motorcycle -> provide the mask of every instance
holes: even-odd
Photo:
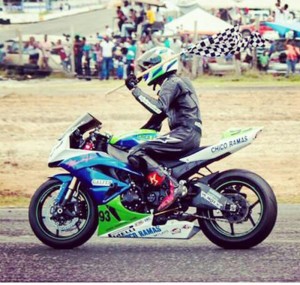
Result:
[[[67,249],[77,247],[88,241],[98,228],[98,236],[105,238],[164,238],[189,239],[200,231],[215,245],[228,249],[246,249],[257,245],[267,238],[275,225],[277,214],[277,205],[276,198],[269,184],[260,176],[247,170],[235,169],[213,172],[208,166],[251,144],[261,131],[262,127],[231,129],[225,132],[218,143],[210,146],[202,146],[177,157],[156,157],[157,161],[179,181],[187,189],[187,194],[180,198],[167,209],[161,212],[155,211],[165,195],[169,185],[154,186],[149,183],[143,173],[130,165],[127,161],[128,151],[135,145],[158,137],[158,131],[143,129],[118,136],[101,132],[102,123],[90,114],[86,113],[78,119],[65,131],[51,151],[48,162],[48,167],[60,167],[66,171],[51,177],[39,187],[32,197],[29,208],[29,219],[32,230],[39,240],[48,246],[58,249]]]

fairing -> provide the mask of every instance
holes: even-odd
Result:
[[[111,200],[125,191],[131,186],[128,184],[119,180],[115,177],[113,177],[113,173],[109,173],[110,169],[114,169],[126,171],[129,174],[137,176],[142,176],[142,174],[131,169],[130,166],[111,157],[102,157],[100,153],[91,153],[80,156],[77,156],[63,161],[58,165],[68,171],[71,175],[76,177],[88,188],[97,204],[98,205],[104,204]]]
[[[120,198],[117,197],[105,205],[98,206],[99,218],[98,234],[102,237],[145,238],[159,238],[186,239],[190,238],[200,230],[194,223],[185,221],[170,220],[164,225],[156,226],[152,226],[153,214],[143,214],[127,210],[121,203]]]

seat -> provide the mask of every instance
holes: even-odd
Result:
[[[172,168],[181,164],[184,164],[185,162],[180,161],[180,159],[188,156],[198,152],[208,147],[209,146],[198,146],[200,147],[187,151],[189,152],[179,152],[175,154],[163,154],[155,153],[150,151],[149,154],[149,156],[159,163],[169,168]]]

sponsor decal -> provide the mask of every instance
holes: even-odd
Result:
[[[213,153],[222,151],[239,144],[244,143],[248,141],[248,137],[246,136],[238,138],[228,141],[230,142],[225,142],[220,144],[216,146],[211,147],[211,152]]]
[[[118,238],[123,237],[133,238],[144,237],[151,235],[156,236],[163,231],[161,229],[159,226],[151,227],[141,230],[136,231],[138,230],[133,226],[130,226],[130,227],[108,234],[108,237],[114,237]]]
[[[171,233],[173,234],[177,234],[181,233],[181,229],[177,228],[173,228],[175,229],[172,229]]]
[[[241,143],[244,143],[248,141],[248,137],[246,136],[239,138],[229,141],[229,147],[231,147]]]
[[[161,232],[161,228],[157,226],[153,227],[151,227],[147,229],[139,231],[138,232],[139,236],[142,237],[148,236],[156,233]]]
[[[131,238],[138,238],[138,235],[135,233],[132,233],[128,234],[122,237]]]
[[[164,175],[160,176],[157,172],[151,172],[147,177],[147,179],[151,185],[155,186],[159,186],[164,182],[165,178],[165,176]]]
[[[111,220],[111,216],[109,211],[105,210],[106,211],[99,211],[98,216],[99,216],[99,220],[102,222],[110,222]]]
[[[79,160],[73,159],[72,159],[66,163],[66,166],[70,168],[73,168],[78,165],[82,163],[86,163],[95,158],[97,156],[94,154],[87,154],[86,156]]]
[[[191,226],[187,224],[186,224],[181,228],[184,229],[191,229]]]
[[[201,197],[205,199],[207,201],[213,205],[217,208],[220,209],[222,208],[222,204],[216,200],[215,200],[216,198],[208,192],[209,193],[207,193],[203,191],[201,193]]]
[[[132,226],[129,226],[128,228],[121,230],[107,235],[110,237],[127,237],[131,235],[135,235],[136,235],[137,238],[136,232],[135,234],[136,229]],[[133,237],[135,236],[131,236]]]
[[[91,183],[93,184],[91,185],[98,186],[109,186],[113,184],[113,181],[111,180],[97,179],[93,179]]]
[[[226,142],[221,144],[220,144],[216,146],[214,146],[211,148],[211,152],[213,153],[218,152],[224,150],[228,148],[228,143]]]
[[[152,139],[156,138],[156,134],[150,134],[144,135],[146,134],[140,134],[142,135],[137,135],[136,137],[138,141],[143,141],[154,140]]]

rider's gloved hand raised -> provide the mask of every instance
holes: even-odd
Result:
[[[125,79],[125,84],[128,89],[131,90],[135,88],[140,80],[136,79],[138,78],[133,74],[129,74],[126,80]]]

